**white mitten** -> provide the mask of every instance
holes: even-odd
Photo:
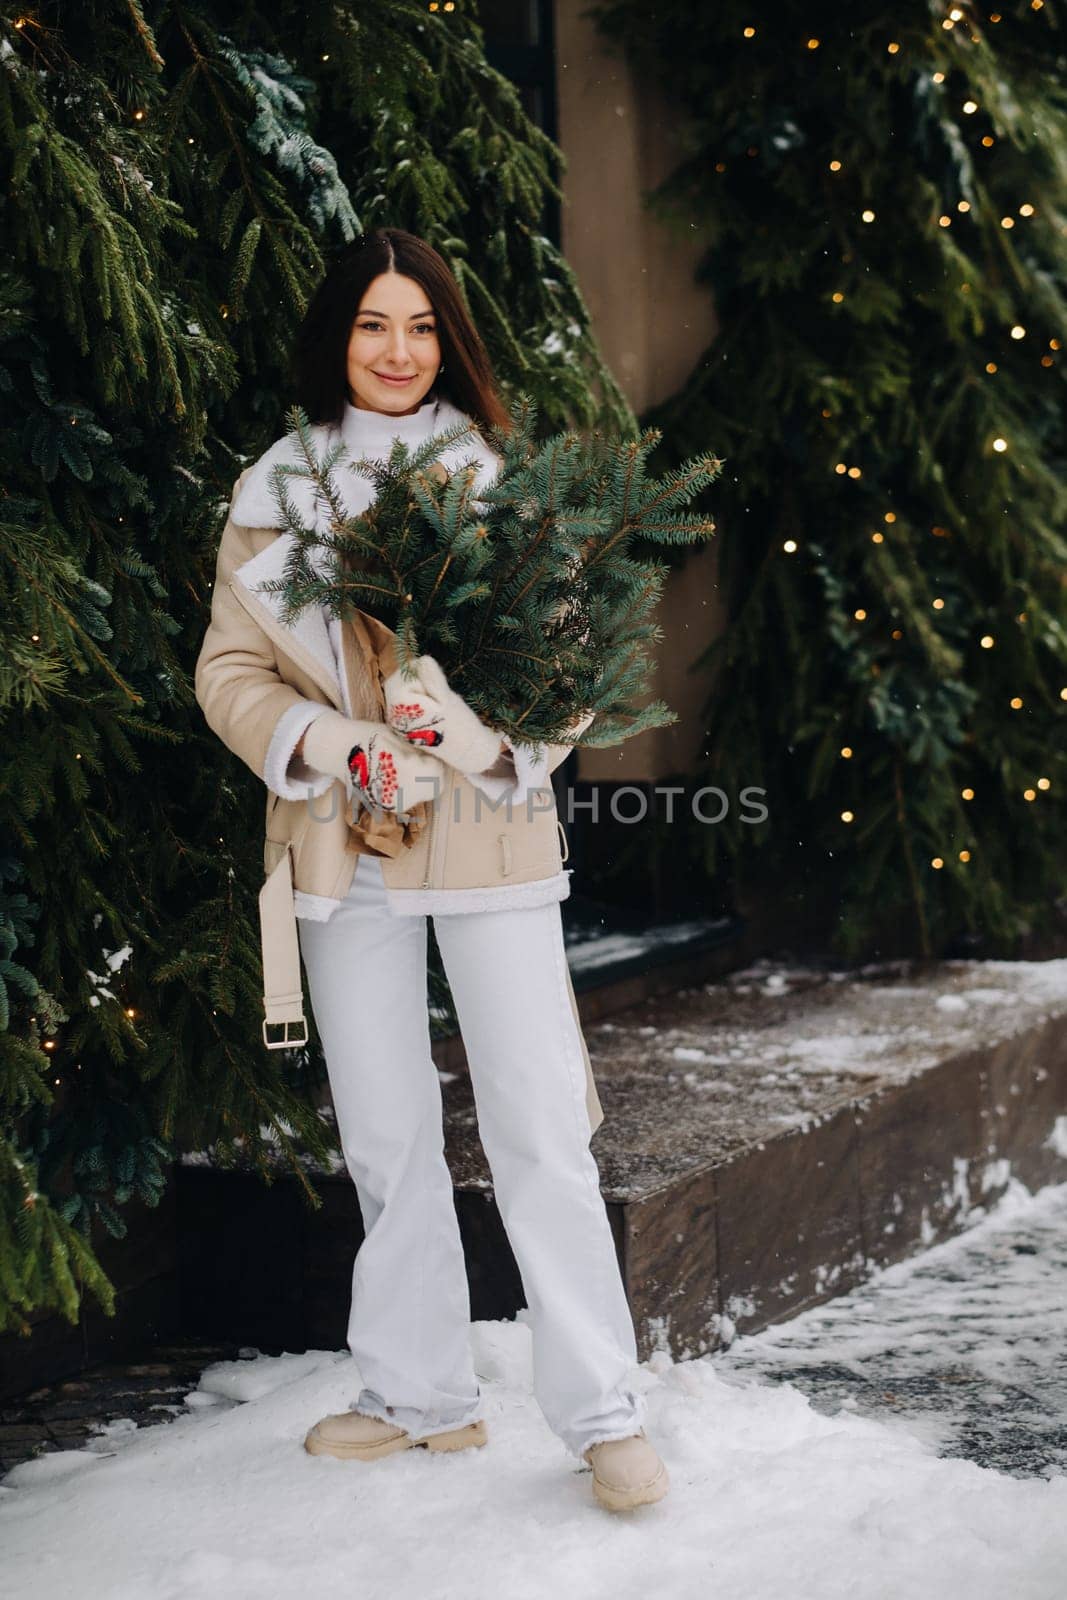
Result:
[[[442,668],[431,655],[417,657],[414,675],[405,677],[400,667],[385,681],[386,716],[390,727],[411,744],[434,752],[444,762],[463,773],[481,773],[493,765],[500,752],[503,736],[485,725],[463,699],[450,688]]]
[[[349,798],[357,796],[375,808],[400,812],[423,801],[436,799],[445,770],[437,757],[416,749],[384,723],[352,719],[331,708],[316,717],[304,732],[303,756],[309,767],[341,779]]]

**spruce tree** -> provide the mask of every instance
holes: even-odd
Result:
[[[522,382],[552,418],[633,428],[633,417],[599,358],[572,274],[540,229],[542,198],[554,188],[552,147],[524,116],[514,89],[485,65],[477,26],[462,15],[384,0],[325,8],[152,4],[91,0],[74,8],[52,2],[24,11],[4,4],[0,85],[7,255],[0,281],[0,377],[4,390],[5,499],[0,529],[0,584],[7,620],[0,657],[0,1329],[28,1331],[31,1317],[58,1308],[74,1321],[85,1286],[109,1309],[112,1295],[93,1254],[94,1228],[122,1234],[127,1203],[156,1201],[178,1150],[209,1145],[220,1163],[248,1162],[269,1181],[278,1148],[315,1204],[300,1155],[326,1158],[332,1143],[308,1093],[322,1070],[317,1054],[264,1051],[256,893],[261,879],[262,785],[207,730],[192,693],[192,667],[206,628],[215,556],[233,482],[242,465],[284,431],[290,339],[330,253],[373,224],[402,225],[430,240],[453,264],[505,382]]]
[[[708,671],[705,762],[697,776],[735,795],[747,784],[765,787],[769,820],[696,829],[707,866],[821,898],[836,911],[835,946],[852,957],[874,950],[896,918],[896,948],[929,955],[953,950],[1013,954],[1023,933],[1054,928],[1066,868],[1062,800],[1067,781],[1067,626],[1063,348],[1067,267],[1067,66],[1061,10],[1036,0],[993,8],[940,4],[761,7],[621,0],[594,8],[606,39],[667,86],[686,128],[687,156],[648,199],[663,218],[709,234],[698,276],[713,295],[720,329],[679,393],[641,418],[663,428],[665,459],[714,443],[727,462],[716,488],[717,552],[729,627],[694,662]]]

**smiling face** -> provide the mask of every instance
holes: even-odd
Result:
[[[437,328],[437,320],[425,289],[416,280],[395,272],[386,272],[375,278],[366,289],[350,333],[347,355],[347,378],[350,402],[357,408],[404,416],[418,410],[435,380],[442,360]]]

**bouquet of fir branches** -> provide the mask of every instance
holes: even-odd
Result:
[[[497,476],[486,486],[477,486],[478,461],[462,460],[448,473],[436,458],[471,434],[468,424],[437,434],[413,450],[397,440],[386,459],[352,458],[340,442],[318,456],[306,415],[297,408],[288,413],[295,460],[274,466],[271,484],[285,526],[296,538],[284,577],[276,581],[290,618],[311,603],[342,617],[356,606],[395,631],[398,662],[405,673],[423,653],[435,657],[451,686],[486,725],[525,743],[557,743],[584,713],[597,713],[583,744],[606,746],[678,719],[662,700],[640,705],[651,670],[646,648],[664,637],[652,615],[670,568],[634,554],[634,543],[696,544],[715,532],[712,520],[684,508],[717,477],[723,463],[712,455],[695,457],[658,480],[645,473],[647,459],[662,435],[654,428],[625,441],[566,432],[537,443],[533,402],[522,396],[510,406],[511,429],[486,429],[485,439],[502,459]],[[354,470],[372,482],[375,496],[366,511],[348,512],[336,474]],[[290,487],[293,478],[309,480],[318,509],[312,527],[298,510]]]

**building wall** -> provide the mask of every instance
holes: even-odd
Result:
[[[582,16],[585,0],[555,0],[559,143],[568,163],[563,179],[562,248],[580,283],[603,354],[637,414],[678,391],[714,335],[716,324],[710,294],[692,280],[705,237],[681,224],[668,224],[651,217],[642,198],[676,165],[681,153],[676,120],[668,97],[636,79],[624,59],[609,54],[590,20]],[[720,626],[714,539],[668,579],[656,617],[664,633],[649,699],[664,699],[680,718],[671,728],[649,731],[609,750],[580,752],[578,776],[584,780],[651,781],[668,772],[689,769],[699,754],[703,730],[700,707],[707,694],[707,674],[688,669]]]

